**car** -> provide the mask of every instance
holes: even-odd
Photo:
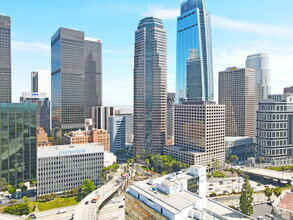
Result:
[[[66,212],[66,209],[59,209],[57,212],[57,214],[61,214]]]
[[[213,188],[209,188],[208,190],[213,190]]]
[[[222,192],[225,194],[229,194],[229,192],[225,190],[225,191]]]
[[[261,216],[259,216],[258,215],[257,220],[263,220],[265,219]]]
[[[125,206],[121,205],[117,208],[123,208]]]
[[[256,187],[252,187],[252,190],[256,190],[257,188]]]
[[[220,181],[219,184],[222,185],[225,183],[222,181]]]
[[[85,205],[88,205],[89,201],[87,201],[86,200]]]
[[[216,188],[215,191],[220,191],[220,189],[218,188]]]
[[[237,186],[233,187],[236,189],[239,187]]]
[[[261,183],[258,183],[257,186],[261,186]]]
[[[245,168],[245,166],[241,166],[241,168]]]
[[[228,184],[227,188],[231,188],[230,184],[229,186]]]
[[[269,213],[265,213],[265,217],[266,216],[270,218],[274,218],[274,216],[273,215]]]
[[[209,184],[209,186],[213,186],[213,184]]]
[[[263,187],[267,188],[270,186],[266,185]]]
[[[36,219],[37,218],[35,214],[30,214],[28,217],[31,219]]]
[[[232,182],[235,182],[237,180],[233,179]]]

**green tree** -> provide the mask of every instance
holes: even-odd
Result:
[[[243,184],[242,187],[240,199],[240,209],[242,213],[247,215],[249,216],[254,213],[253,208],[253,191],[250,184],[249,179],[250,178],[246,175],[245,174],[245,179]]]
[[[260,164],[264,162],[264,157],[259,157],[258,160],[259,164],[259,168],[260,168]]]
[[[282,194],[282,189],[280,187],[276,187],[274,190],[274,194],[277,198],[278,197]]]
[[[140,155],[136,155],[136,162],[138,162],[140,158]]]
[[[145,159],[146,167],[147,169],[149,164],[149,159]]]
[[[32,185],[31,183],[32,187],[36,187],[37,185],[37,181],[36,180],[32,181]]]
[[[10,194],[12,194],[17,191],[16,190],[15,188],[11,186],[8,190],[9,195]]]
[[[273,193],[273,190],[269,187],[267,187],[264,191],[266,198],[267,196],[267,201],[271,201],[271,197]]]
[[[230,156],[231,166],[232,169],[232,163],[236,163],[236,160],[237,162],[239,158],[235,155],[232,155]]]
[[[6,213],[20,216],[24,215],[28,215],[30,212],[28,204],[22,203],[18,204],[16,204],[12,206],[9,206],[4,209],[4,213]]]
[[[9,185],[5,179],[1,178],[0,179],[0,191],[2,192],[3,191],[7,191],[9,189]]]
[[[84,182],[84,185],[81,186],[83,196],[86,196],[87,195],[96,189],[96,187],[92,181],[88,179],[87,178]]]
[[[213,166],[214,170],[218,170],[220,167],[218,159],[217,159],[215,160],[214,161]]]
[[[134,158],[131,158],[130,161],[132,163],[132,167],[133,167],[135,162],[134,163]]]

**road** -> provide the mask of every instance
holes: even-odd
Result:
[[[115,220],[124,220],[125,218],[125,205],[124,196],[116,196],[106,205],[102,208],[98,217],[99,220],[110,220],[108,219]]]
[[[55,209],[51,209],[51,210],[34,213],[36,214],[38,220],[69,220],[72,215],[73,214],[75,209],[78,206],[67,206],[69,207],[64,207]],[[60,209],[65,209],[66,211],[65,213],[61,214],[57,214],[57,211]]]

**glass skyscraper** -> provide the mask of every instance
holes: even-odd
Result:
[[[210,13],[205,10],[205,5],[204,0],[186,0],[181,2],[181,14],[177,19],[177,52],[176,87],[176,102],[178,103],[184,100],[213,100],[214,96],[213,81],[213,72],[212,49]],[[198,58],[197,65],[200,65],[200,68],[190,68],[188,73],[188,57],[190,60],[190,51],[197,52]],[[187,83],[189,79],[186,77],[195,77],[191,81],[195,83]],[[188,98],[187,94],[192,94]]]
[[[147,17],[141,20],[135,33],[135,44],[134,67],[134,125],[133,129],[134,133],[134,151],[135,155],[140,155],[142,159],[149,154],[161,154],[166,143],[167,121],[167,45],[166,32],[163,25],[162,20],[152,17]]]
[[[36,153],[37,149],[36,136],[36,104],[32,103],[0,103],[0,129],[1,133],[0,138],[0,178],[4,178],[10,184],[14,186],[18,185],[20,182],[24,182],[36,180],[36,172],[37,162]]]
[[[11,34],[10,21],[10,17],[6,16],[0,15],[0,102],[4,102],[9,103],[11,102]]]
[[[51,83],[52,95],[52,133],[53,141],[55,145],[64,143],[63,137],[64,133],[69,132],[73,130],[84,129],[85,125],[85,115],[84,111],[85,101],[85,80],[84,39],[84,32],[64,28],[60,28],[53,36],[51,39]]]

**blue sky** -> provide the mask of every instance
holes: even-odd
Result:
[[[22,92],[30,91],[30,72],[39,69],[50,69],[50,39],[59,27],[74,28],[85,32],[86,36],[103,40],[103,95],[104,105],[125,106],[132,105],[133,58],[134,40],[134,33],[140,20],[146,16],[153,16],[162,18],[167,31],[168,45],[168,91],[175,91],[176,57],[176,18],[179,14],[180,0],[62,0],[30,0],[26,1],[20,0],[0,0],[1,4],[0,13],[11,17],[12,37],[12,85],[13,101],[18,102]],[[244,67],[246,55],[261,52],[269,53],[270,59],[272,93],[281,93],[284,86],[293,86],[293,15],[291,11],[293,7],[293,0],[206,0],[206,9],[212,13],[212,31],[214,64],[215,96],[217,101],[218,77],[218,72],[229,66],[235,66]]]

